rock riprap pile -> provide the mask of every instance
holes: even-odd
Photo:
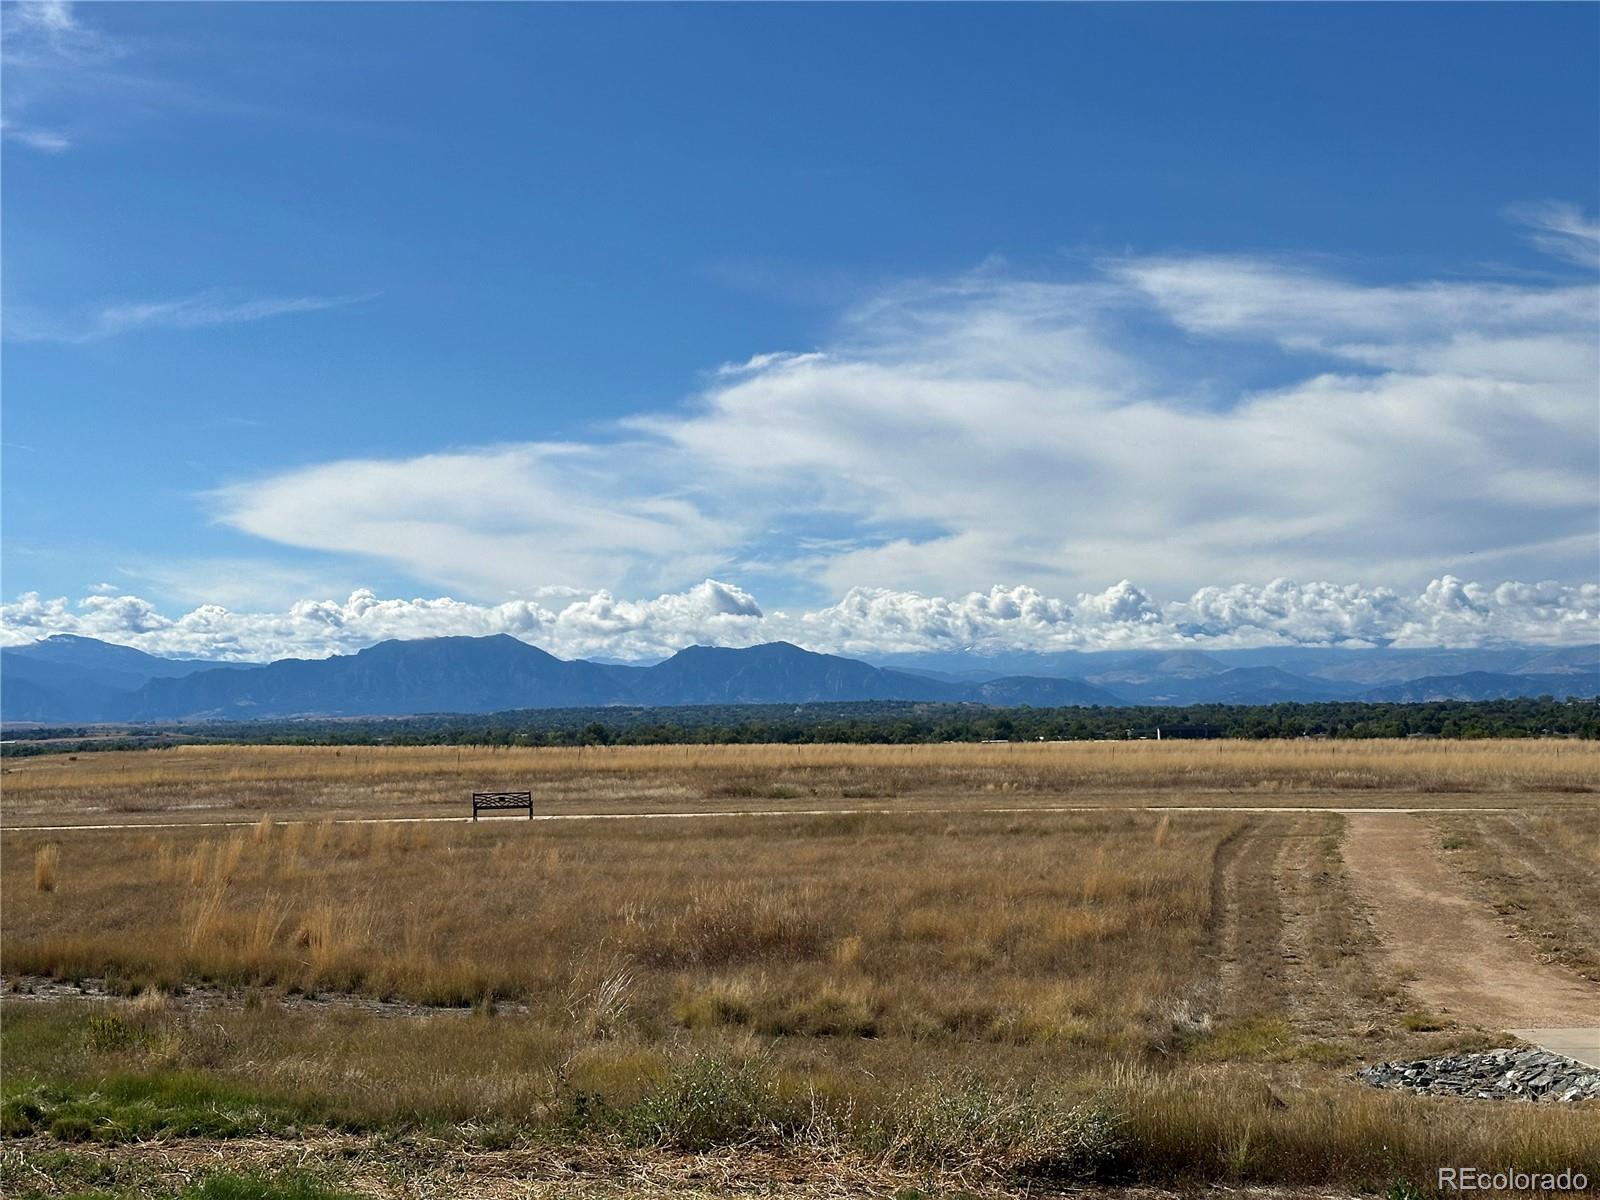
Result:
[[[1501,1049],[1492,1051],[1378,1064],[1360,1069],[1356,1077],[1376,1087],[1407,1089],[1419,1094],[1457,1096],[1484,1099],[1544,1102],[1569,1102],[1600,1099],[1600,1071],[1548,1051]]]

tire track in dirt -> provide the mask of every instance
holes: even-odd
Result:
[[[1289,979],[1289,1017],[1298,1032],[1308,1036],[1335,1038],[1367,1034],[1382,1026],[1387,1006],[1385,988],[1371,967],[1379,943],[1353,892],[1339,849],[1345,830],[1343,818],[1335,814],[1318,814],[1298,821],[1281,861],[1278,882],[1283,898],[1283,956]]]
[[[1343,855],[1360,897],[1370,906],[1374,926],[1387,953],[1410,977],[1406,987],[1423,1006],[1467,1024],[1496,1029],[1600,1025],[1600,990],[1562,968],[1541,962],[1494,917],[1489,909],[1466,894],[1461,880],[1440,860],[1429,824],[1413,814],[1367,813],[1348,816]]]
[[[1339,1010],[1327,968],[1328,940],[1328,901],[1338,899],[1330,895],[1330,878],[1321,848],[1333,819],[1297,821],[1278,863],[1277,885],[1282,897],[1283,930],[1281,935],[1282,959],[1294,982],[1287,997],[1291,1020],[1297,1027],[1322,1027],[1332,1022]]]
[[[1506,814],[1473,822],[1486,842],[1491,867],[1480,859],[1479,869],[1468,874],[1497,874],[1523,883],[1532,882],[1549,908],[1540,907],[1543,921],[1563,926],[1564,940],[1577,943],[1582,964],[1569,961],[1562,965],[1582,971],[1591,979],[1600,979],[1595,968],[1600,959],[1600,879],[1555,863],[1556,854],[1527,825],[1527,816]],[[1503,915],[1520,928],[1525,938],[1538,936],[1529,921],[1501,910]],[[1538,950],[1541,961],[1555,961],[1543,948]],[[1490,886],[1487,878],[1474,881],[1482,887]],[[1534,913],[1528,914],[1529,919],[1540,919]]]
[[[1214,849],[1210,883],[1210,909],[1207,924],[1207,941],[1206,958],[1215,963],[1215,973],[1202,1000],[1202,1009],[1211,1010],[1218,1006],[1220,996],[1230,992],[1235,971],[1231,950],[1235,937],[1232,926],[1236,918],[1236,910],[1232,901],[1235,884],[1234,862],[1244,841],[1251,837],[1256,818],[1251,816],[1223,836]]]
[[[1280,944],[1282,917],[1277,885],[1278,861],[1285,851],[1282,817],[1253,814],[1219,846],[1214,866],[1212,888],[1212,954],[1216,961],[1217,1009],[1226,1017],[1237,1018],[1277,1011],[1284,1006],[1286,995]]]

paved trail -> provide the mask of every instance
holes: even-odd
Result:
[[[1561,1039],[1563,1052],[1600,1067],[1600,989],[1557,965],[1541,962],[1494,917],[1490,909],[1465,894],[1461,881],[1442,863],[1429,826],[1410,813],[1369,811],[1349,816],[1343,854],[1359,893],[1371,907],[1378,934],[1396,964],[1414,974],[1406,986],[1425,1007],[1469,1024],[1515,1032],[1552,1047]]]
[[[1062,805],[1052,806],[884,808],[846,808],[535,814],[533,821],[643,820],[688,820],[740,818],[876,815],[893,816],[984,814],[1012,815],[1111,812],[1288,814],[1305,813],[1368,814],[1375,811],[1406,814],[1496,813],[1514,811],[1500,807],[1358,808],[1328,806],[1148,805]],[[131,821],[42,825],[20,823],[0,825],[0,832],[51,832],[232,827],[253,827],[258,818],[179,821]],[[472,823],[470,815],[429,816],[337,817],[329,819],[335,824]],[[310,814],[276,818],[278,824],[312,824],[324,819]],[[482,817],[478,823],[497,821],[527,822],[526,816]]]

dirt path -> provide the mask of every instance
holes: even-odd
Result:
[[[1539,1027],[1595,1026],[1600,1023],[1600,990],[1563,968],[1542,962],[1483,906],[1464,893],[1460,880],[1441,862],[1430,826],[1416,815],[1390,812],[1348,813],[1343,853],[1359,895],[1371,907],[1374,925],[1391,959],[1411,975],[1407,987],[1421,1005],[1465,1024],[1503,1030]]]

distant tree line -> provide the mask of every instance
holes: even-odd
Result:
[[[156,726],[8,729],[0,756],[89,752],[187,744],[574,746],[608,745],[806,743],[901,744],[1000,741],[1062,741],[1173,737],[1255,739],[1317,737],[1346,739],[1424,736],[1458,739],[1551,736],[1600,739],[1600,701],[1538,698],[1420,703],[1319,702],[1245,706],[1213,704],[1175,707],[990,708],[976,705],[909,702],[523,710],[476,716],[445,715],[376,719],[316,719],[246,722],[201,722]]]

